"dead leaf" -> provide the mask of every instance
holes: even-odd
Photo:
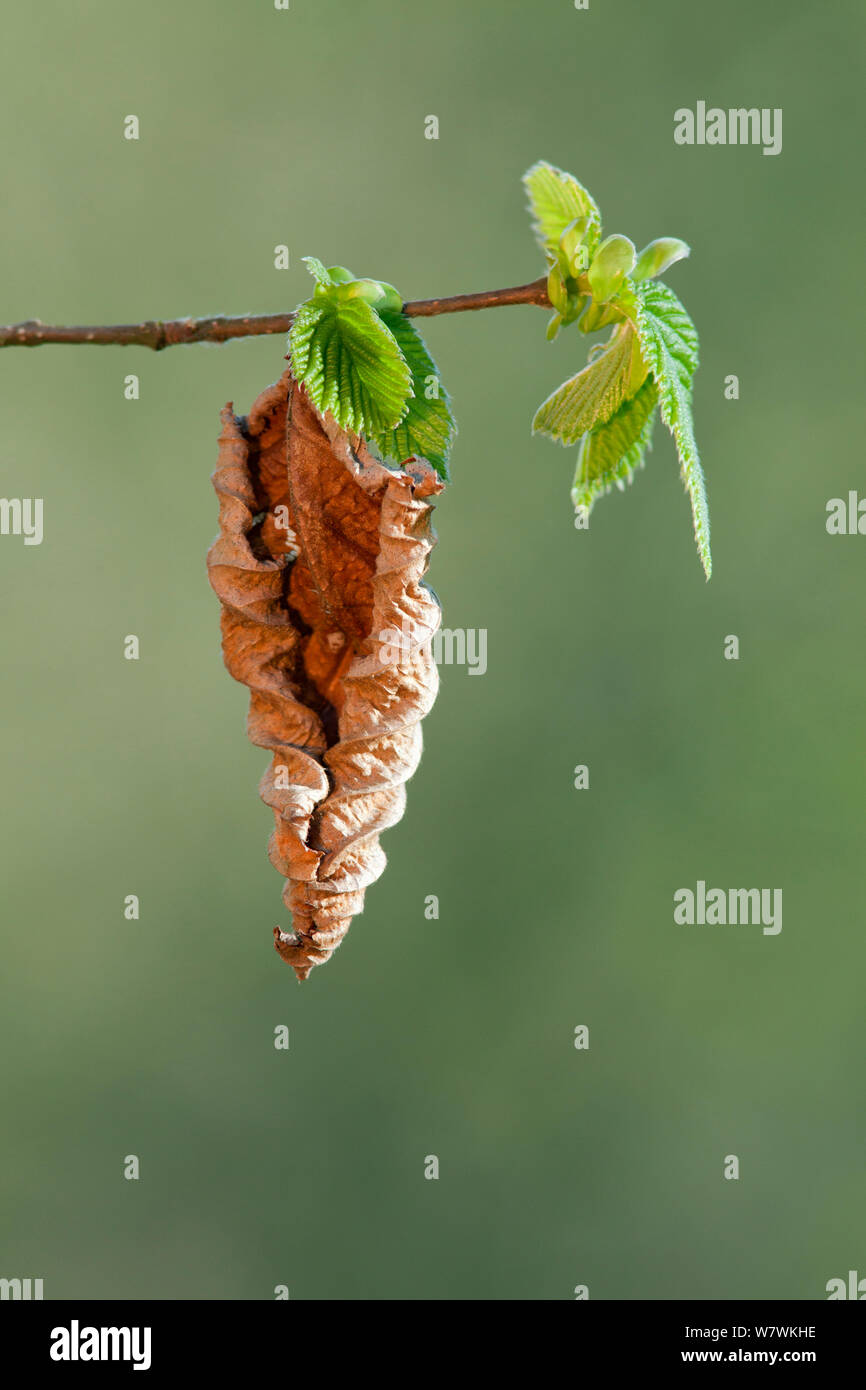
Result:
[[[403,816],[406,782],[418,766],[422,745],[420,721],[434,703],[439,679],[430,644],[442,617],[434,594],[421,582],[434,541],[427,498],[441,491],[443,484],[426,460],[410,458],[397,470],[386,467],[327,418],[322,420],[288,370],[259,396],[246,419],[236,417],[230,404],[223,410],[217,467],[212,480],[220,502],[219,534],[207,556],[209,580],[220,600],[224,660],[231,675],[250,688],[249,739],[274,754],[258,790],[276,817],[268,857],[287,880],[283,896],[294,920],[291,933],[274,928],[275,948],[301,979],[330,957],[363,907],[365,891],[386,867],[378,836]]]

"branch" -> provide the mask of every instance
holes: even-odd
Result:
[[[436,315],[512,305],[529,304],[552,308],[547,292],[547,275],[527,284],[503,289],[435,299],[404,302],[403,311],[408,317],[427,317]]]
[[[292,319],[291,313],[235,317],[218,316],[199,319],[184,319],[169,321],[153,320],[130,324],[98,326],[48,326],[35,319],[0,329],[0,347],[20,346],[35,347],[47,344],[139,345],[158,351],[177,344],[201,342],[222,342],[235,338],[287,332]]]
[[[152,320],[131,324],[96,326],[52,326],[35,319],[0,328],[0,348],[16,346],[35,347],[47,344],[138,345],[158,351],[173,345],[206,342],[222,343],[231,339],[286,333],[294,316],[290,313],[234,317],[218,316],[198,319]],[[550,307],[546,286],[546,276],[526,285],[438,299],[411,301],[403,304],[403,312],[409,317],[428,317],[441,314],[520,304],[531,304]]]

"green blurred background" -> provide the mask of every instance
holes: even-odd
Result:
[[[586,356],[576,329],[546,345],[543,314],[531,307],[430,321],[426,328],[461,426],[430,575],[449,626],[489,630],[488,674],[446,666],[404,822],[384,839],[390,863],[336,958],[301,988],[270,947],[282,884],[265,857],[271,817],[255,791],[266,756],[245,741],[246,692],[224,673],[204,557],[217,517],[210,481],[223,402],[243,411],[282,367],[282,338],[168,350],[51,347],[0,355],[2,495],[45,498],[44,544],[2,538],[3,1124],[0,1276],[44,1277],[46,1297],[268,1299],[285,1283],[294,1299],[569,1299],[585,1283],[592,1298],[824,1298],[827,1279],[866,1267],[862,744],[864,539],[827,536],[825,502],[864,484],[859,435],[863,366],[855,258],[865,199],[850,177],[861,165],[862,8],[856,4],[615,0],[401,4],[213,0],[15,4],[4,11],[2,321],[88,322],[289,309],[309,292],[304,253],[392,281],[411,298],[519,283],[541,273],[518,179],[538,157],[572,170],[599,200],[608,231],[685,237],[694,254],[668,276],[702,332],[695,414],[710,490],[716,575],[704,584],[671,442],[663,430],[633,489],[600,502],[587,535],[574,532],[569,494],[574,455],[528,433],[534,406]],[[783,888],[784,930],[674,926],[672,892],[702,877],[711,885]],[[696,104],[784,108],[784,149],[675,147],[673,110]],[[141,637],[141,661],[123,660],[125,634]],[[123,1180],[124,1155],[140,1156],[141,1181]],[[141,922],[123,920],[128,893],[141,895]],[[590,765],[590,790],[573,790],[575,764]],[[723,1180],[724,1155],[739,1155],[740,1181]],[[128,113],[141,120],[139,143],[121,138]],[[123,399],[128,372],[140,375],[141,400]],[[573,1049],[575,1025],[590,1026],[590,1051]],[[274,270],[273,246],[285,242],[292,269]],[[740,636],[740,662],[722,659],[729,633]],[[425,115],[439,115],[439,142],[424,140]],[[741,399],[723,399],[727,374],[739,374]],[[425,895],[439,895],[440,920],[424,920]],[[440,1181],[423,1179],[427,1154],[439,1156]],[[292,1032],[288,1053],[273,1048],[277,1024]]]

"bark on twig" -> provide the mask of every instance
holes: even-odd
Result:
[[[36,319],[0,327],[0,347],[38,347],[47,344],[141,346],[157,351],[174,345],[207,342],[221,343],[233,339],[286,333],[294,316],[290,313],[237,316],[218,316],[169,320],[148,320],[131,324],[92,326],[67,326],[47,325]],[[546,277],[524,285],[451,297],[405,302],[402,310],[408,317],[428,317],[443,314],[523,304],[551,307],[547,294]]]

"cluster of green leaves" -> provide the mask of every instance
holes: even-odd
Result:
[[[448,396],[441,384],[437,368],[419,333],[402,311],[402,299],[395,287],[380,281],[356,278],[342,266],[325,268],[319,260],[309,256],[304,260],[316,282],[315,293],[297,309],[289,334],[289,352],[293,375],[303,384],[320,414],[330,413],[341,427],[373,443],[385,459],[401,461],[414,454],[426,458],[442,477],[448,478],[447,459],[455,429]]]
[[[651,442],[656,406],[674,438],[683,478],[691,501],[698,552],[708,579],[711,572],[710,530],[705,488],[692,422],[692,381],[698,365],[698,339],[695,327],[672,289],[655,279],[690,252],[687,244],[674,238],[661,238],[650,243],[639,255],[629,238],[616,234],[602,239],[601,215],[595,201],[573,176],[541,161],[524,175],[535,236],[548,261],[548,296],[555,310],[547,329],[549,339],[574,322],[586,334],[611,325],[609,340],[591,350],[588,366],[553,391],[536,412],[532,429],[566,445],[579,445],[572,499],[575,507],[589,511],[597,498],[615,485],[621,489],[643,463]]]

